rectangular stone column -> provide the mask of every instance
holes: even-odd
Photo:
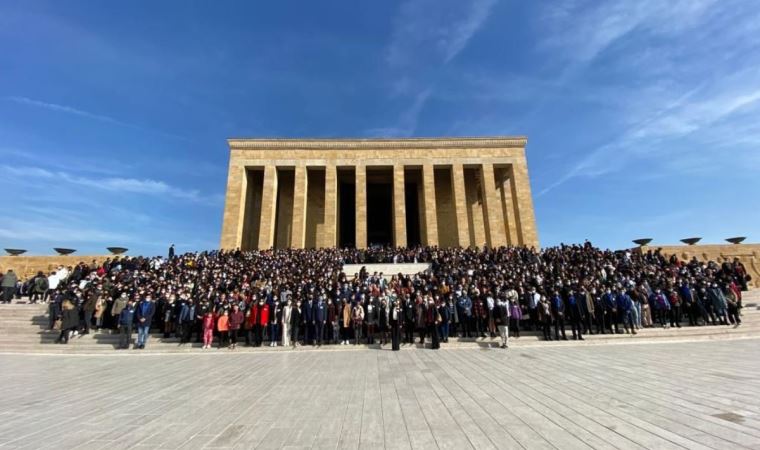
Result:
[[[291,242],[291,247],[296,248],[304,248],[305,244],[306,213],[307,209],[306,205],[307,195],[307,170],[305,166],[295,166],[294,183],[292,223]]]
[[[227,185],[220,246],[221,249],[235,249],[240,247],[242,242],[243,221],[245,213],[244,209],[246,202],[247,185],[246,168],[235,164],[232,155],[228,175],[228,185]]]
[[[324,234],[321,245],[323,247],[337,247],[337,179],[336,166],[332,165],[325,166],[325,219]]]
[[[355,244],[356,248],[367,248],[367,215],[366,192],[367,181],[366,178],[366,166],[358,164],[355,168],[355,211],[356,215],[355,236]]]
[[[259,249],[268,249],[274,245],[275,222],[276,215],[277,181],[277,170],[276,166],[269,165],[264,167],[264,176],[262,194],[262,202],[260,231],[258,245]]]
[[[504,216],[502,212],[499,188],[495,181],[494,167],[492,163],[486,163],[481,165],[481,183],[483,206],[487,214],[486,234],[490,247],[497,247],[506,245],[506,241],[504,231]]]
[[[508,245],[517,246],[519,241],[515,223],[515,205],[512,197],[511,176],[511,168],[505,168],[498,171],[501,173],[501,177],[498,182],[500,189],[502,208],[504,212],[505,216],[504,230],[506,239]]]
[[[425,220],[425,227],[427,240],[426,245],[431,246],[439,246],[437,213],[436,208],[435,184],[434,175],[434,166],[429,164],[423,165],[423,181],[424,191],[423,202],[421,206],[424,210]]]
[[[394,212],[393,217],[394,221],[394,245],[397,247],[406,247],[407,243],[406,224],[405,184],[405,179],[404,166],[396,163],[393,168],[393,194]]]
[[[528,175],[527,162],[513,164],[510,173],[513,200],[516,206],[515,211],[515,222],[518,236],[519,244],[529,247],[533,246],[538,247],[538,236],[535,221],[535,217],[530,186]]]
[[[469,238],[468,212],[465,197],[465,192],[464,169],[462,163],[452,164],[452,188],[454,192],[454,197],[455,211],[457,220],[458,240],[458,244],[462,247],[467,247],[470,245]]]

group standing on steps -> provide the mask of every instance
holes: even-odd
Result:
[[[52,328],[60,328],[60,343],[66,343],[73,334],[89,334],[91,327],[119,332],[121,347],[146,348],[151,332],[178,338],[180,345],[200,343],[203,349],[248,346],[293,347],[301,345],[390,345],[392,349],[417,344],[435,349],[453,339],[497,338],[504,349],[525,330],[536,330],[547,340],[583,339],[588,334],[623,333],[636,334],[641,328],[653,326],[669,327],[741,324],[741,296],[750,279],[740,262],[682,261],[653,252],[601,250],[587,243],[534,250],[520,247],[482,248],[440,248],[434,247],[350,249],[274,249],[258,251],[213,251],[151,258],[125,257],[57,271],[64,274],[48,297]],[[430,262],[430,271],[414,275],[369,273],[346,274],[342,270],[344,263],[401,262]]]

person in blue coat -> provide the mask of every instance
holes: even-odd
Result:
[[[631,332],[635,335],[637,333],[634,326],[633,315],[633,301],[630,295],[625,290],[621,288],[618,293],[617,298],[617,307],[623,322],[623,326],[626,334],[630,334]]]
[[[616,296],[609,287],[608,287],[602,297],[602,301],[604,309],[605,323],[605,328],[611,333],[613,333],[613,323],[614,325],[614,334],[620,333],[618,325],[618,313]]]
[[[120,342],[119,349],[128,349],[131,342],[131,335],[135,319],[135,307],[133,299],[129,298],[127,304],[121,311],[119,315],[118,322],[120,333]]]
[[[565,329],[565,314],[566,310],[564,301],[557,290],[554,293],[550,303],[552,318],[554,322],[554,328],[555,340],[559,340],[560,329],[562,336],[562,340],[567,340]]]
[[[135,319],[136,319],[138,336],[137,339],[136,347],[140,349],[144,349],[147,343],[152,320],[156,307],[151,295],[147,294],[138,304],[136,308]]]

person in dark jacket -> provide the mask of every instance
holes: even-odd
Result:
[[[432,298],[430,298],[425,312],[426,318],[425,322],[427,329],[427,331],[431,338],[431,349],[440,349],[439,337],[438,336],[437,327],[440,323],[440,317],[437,306]]]
[[[314,305],[313,316],[315,323],[315,327],[316,343],[319,347],[322,345],[324,334],[325,323],[327,319],[327,314],[328,312],[326,303],[324,301],[324,297],[320,296],[315,305]]]
[[[403,312],[400,306],[400,298],[393,302],[389,314],[389,324],[391,331],[392,350],[397,352],[400,348],[400,341],[401,329],[403,321]]]
[[[79,325],[79,313],[76,306],[71,300],[67,299],[62,302],[62,319],[61,332],[59,337],[56,341],[56,343],[60,343],[67,344],[70,336],[73,331],[77,330]]]
[[[447,300],[447,302],[441,302],[438,307],[441,318],[441,322],[439,326],[439,332],[442,342],[448,343],[449,333],[450,329],[451,315],[451,310],[449,305]]]
[[[565,329],[565,316],[566,310],[564,302],[558,291],[555,291],[551,301],[551,312],[554,323],[554,330],[555,340],[559,340],[560,330],[562,335],[562,340],[567,340]]]
[[[119,349],[128,349],[131,342],[131,338],[132,330],[135,318],[135,308],[133,299],[129,299],[126,306],[120,312],[118,321],[120,332],[120,340]]]
[[[291,339],[293,347],[300,345],[298,341],[300,328],[301,328],[302,316],[302,305],[300,299],[296,301],[296,305],[292,308],[291,315],[291,327],[292,339]]]
[[[239,308],[238,304],[233,304],[231,313],[229,315],[229,327],[230,347],[233,351],[236,347],[238,338],[238,334],[243,322],[245,318],[243,312]]]
[[[152,321],[156,308],[151,295],[149,293],[145,298],[138,303],[136,307],[136,311],[135,315],[136,319],[138,336],[136,346],[140,349],[144,349],[147,342]]]
[[[582,333],[582,312],[580,303],[575,292],[571,290],[567,299],[567,307],[566,309],[569,316],[574,341],[575,340],[584,340]]]

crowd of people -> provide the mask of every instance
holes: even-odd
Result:
[[[750,279],[741,261],[723,262],[684,261],[655,252],[601,250],[587,242],[582,245],[564,245],[538,250],[519,247],[485,248],[439,248],[435,247],[348,249],[285,249],[254,251],[216,251],[157,257],[125,257],[58,270],[48,275],[40,273],[27,282],[31,301],[49,302],[50,329],[61,329],[57,342],[66,343],[73,334],[87,334],[94,328],[120,334],[120,348],[130,347],[135,331],[138,337],[132,348],[144,349],[152,332],[179,339],[179,345],[202,343],[202,349],[216,347],[234,349],[239,345],[266,346],[390,344],[395,351],[402,345],[429,342],[434,350],[451,338],[498,337],[502,348],[508,348],[510,338],[519,338],[521,331],[534,330],[546,340],[584,339],[584,334],[635,333],[643,327],[663,327],[735,325],[741,324],[742,293]],[[343,273],[343,265],[374,262],[429,262],[430,270],[417,274]],[[0,281],[5,296],[6,279],[19,283],[11,272]]]

